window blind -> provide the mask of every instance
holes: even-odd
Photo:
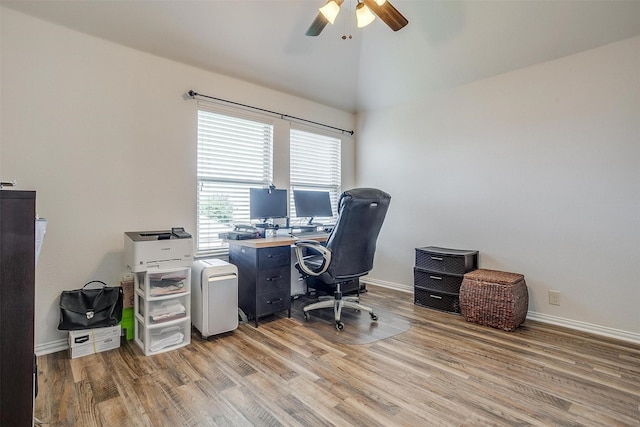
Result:
[[[295,207],[293,199],[293,190],[320,190],[329,192],[332,206],[333,218],[315,218],[318,222],[334,220],[337,216],[338,199],[341,193],[341,139],[325,135],[292,128],[290,132],[290,208],[291,218],[295,217]]]
[[[198,182],[197,197],[197,254],[212,254],[226,252],[228,246],[218,235],[232,230],[234,224],[249,223],[249,187],[267,187],[273,180],[273,123],[199,109],[198,120],[197,178]]]

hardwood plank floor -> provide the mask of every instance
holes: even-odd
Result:
[[[378,322],[409,321],[409,331],[366,344],[344,344],[345,337],[354,336],[371,324],[368,314],[346,321],[338,340],[327,334],[316,334],[314,322],[304,322],[297,313],[291,318],[276,315],[261,321],[259,328],[244,323],[234,332],[204,340],[194,331],[190,346],[148,358],[131,342],[123,344],[119,349],[71,360],[65,351],[38,357],[39,389],[34,415],[50,426],[386,426],[640,426],[640,346],[528,320],[514,332],[505,332],[463,321],[462,317],[413,305],[412,294],[369,285],[369,291],[361,296],[362,302],[385,313]]]

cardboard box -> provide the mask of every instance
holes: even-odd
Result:
[[[121,326],[117,325],[112,327],[91,329],[73,331],[69,331],[69,354],[72,359],[113,349],[120,347]]]
[[[123,292],[123,309],[132,308],[134,307],[134,281],[133,277],[129,277],[120,281]]]

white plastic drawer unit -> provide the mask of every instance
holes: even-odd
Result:
[[[149,272],[141,272],[135,273],[136,295],[134,306],[135,318],[135,333],[134,340],[147,355],[164,352],[190,344],[191,321],[190,312],[191,298],[190,294],[191,282],[191,268],[176,268]]]

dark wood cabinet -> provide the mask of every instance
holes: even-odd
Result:
[[[238,300],[239,306],[249,318],[253,318],[257,328],[259,318],[268,315],[287,309],[289,317],[291,316],[291,251],[290,246],[259,247],[251,247],[239,245],[230,245],[229,254],[229,261],[238,267]]]
[[[35,271],[35,191],[0,190],[0,426],[33,426],[34,372],[34,291]]]

